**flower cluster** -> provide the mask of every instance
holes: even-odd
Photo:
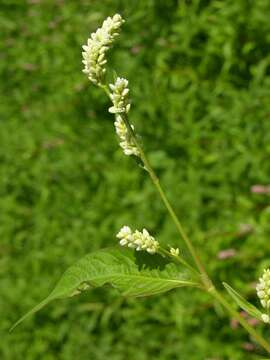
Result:
[[[109,108],[109,112],[116,114],[121,113],[127,113],[130,109],[130,105],[128,96],[129,92],[128,84],[128,80],[121,78],[118,77],[115,82],[115,84],[110,84],[109,86],[112,92],[111,91],[110,97],[113,103],[113,106]]]
[[[259,280],[259,282],[256,288],[257,292],[257,294],[263,307],[267,309],[270,309],[270,270],[268,269],[266,270],[264,270],[264,272],[262,276]]]
[[[104,75],[106,71],[104,66],[107,61],[105,57],[106,52],[109,50],[116,36],[118,36],[120,28],[124,21],[119,14],[116,14],[112,17],[108,17],[103,23],[101,28],[98,28],[96,32],[91,34],[91,36],[88,40],[86,45],[83,46],[83,52],[82,52],[84,68],[83,72],[87,74],[89,79],[95,84],[102,85]]]
[[[270,323],[270,316],[267,314],[262,314],[261,319],[262,317],[263,322],[268,323]]]
[[[258,285],[256,287],[257,294],[264,309],[265,308],[268,312],[270,309],[270,271],[269,269],[265,269],[263,274],[259,281]],[[270,318],[268,314],[263,314],[262,316],[262,320],[267,323],[269,323],[270,322]]]
[[[137,229],[134,233],[128,226],[123,226],[120,230],[116,237],[120,239],[120,245],[123,246],[127,246],[130,248],[137,249],[135,250],[140,251],[144,250],[151,254],[152,254],[156,253],[159,247],[159,243],[150,235],[146,229],[145,229],[141,232],[140,233]]]
[[[139,156],[140,152],[132,140],[123,118],[123,113],[125,114],[129,112],[130,106],[128,95],[129,94],[128,83],[126,79],[117,77],[115,84],[109,84],[111,91],[110,97],[113,103],[113,106],[109,108],[109,112],[113,113],[117,116],[114,123],[116,132],[120,139],[120,145],[126,155],[132,155]],[[134,131],[134,127],[132,124],[131,127]]]
[[[139,156],[140,154],[138,149],[134,143],[132,141],[128,132],[127,128],[121,115],[116,115],[116,119],[114,123],[117,135],[118,135],[120,139],[120,143],[119,144],[123,150],[124,154],[129,156],[132,155]],[[134,127],[132,124],[131,126],[134,131]]]

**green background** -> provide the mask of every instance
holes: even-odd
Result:
[[[132,99],[131,119],[142,137],[145,148],[177,212],[216,282],[227,281],[257,305],[253,286],[263,268],[270,265],[269,253],[270,213],[268,194],[255,194],[250,190],[254,184],[269,184],[270,124],[270,0],[189,0],[122,0],[2,0],[0,4],[0,69],[1,73],[0,140],[0,358],[6,360],[60,359],[131,360],[226,360],[260,359],[263,354],[240,327],[233,326],[225,313],[206,296],[193,289],[181,289],[151,298],[124,300],[113,289],[99,289],[74,298],[53,303],[9,334],[8,330],[14,321],[48,294],[63,271],[87,252],[116,244],[115,234],[122,225],[127,224],[134,228],[146,227],[160,242],[185,249],[173,225],[147,176],[132,159],[123,155],[114,132],[112,116],[107,112],[109,104],[101,91],[93,86],[82,72],[81,46],[106,17],[119,11],[126,20],[123,32],[110,56],[110,67],[129,80]],[[219,251],[232,248],[236,255],[221,261]],[[269,329],[260,324],[256,327],[269,338]]]

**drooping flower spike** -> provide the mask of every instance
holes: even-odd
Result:
[[[82,54],[84,67],[83,72],[87,74],[90,81],[97,85],[106,88],[106,84],[104,82],[104,76],[106,72],[105,64],[107,64],[106,53],[110,48],[115,38],[119,35],[119,31],[124,21],[119,14],[116,14],[112,17],[108,17],[103,23],[101,28],[98,28],[96,32],[92,33],[90,38],[88,39],[87,44],[83,46],[83,50]],[[111,92],[110,95],[113,105],[109,108],[109,112],[115,114],[115,121],[114,123],[116,132],[120,139],[120,146],[123,150],[124,154],[129,156],[131,155],[140,156],[140,153],[136,146],[132,140],[124,121],[122,115],[128,113],[130,109],[128,80],[118,77],[114,84],[110,84],[109,87]],[[131,126],[134,131],[133,124]]]

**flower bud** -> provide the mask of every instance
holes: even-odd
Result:
[[[179,248],[172,248],[171,246],[170,251],[171,255],[176,256],[180,255],[179,254]]]
[[[266,323],[270,323],[270,319],[269,315],[265,314],[262,314],[261,319],[262,317],[262,321]]]

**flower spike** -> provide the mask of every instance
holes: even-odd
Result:
[[[82,54],[84,67],[83,72],[87,74],[90,81],[99,86],[103,85],[104,76],[106,72],[106,68],[104,66],[107,62],[106,57],[106,53],[111,47],[115,38],[119,35],[119,31],[124,21],[119,14],[116,14],[112,17],[108,17],[103,23],[101,28],[98,28],[96,32],[91,34],[91,37],[87,40],[87,45],[83,45],[83,50]]]
[[[259,282],[256,288],[257,292],[257,294],[263,307],[268,310],[270,309],[270,271],[268,268],[267,270],[265,269],[263,274],[261,278],[260,277]]]
[[[146,229],[145,229],[141,232],[137,230],[133,233],[129,226],[123,226],[120,230],[116,237],[120,239],[120,245],[135,249],[138,251],[142,251],[144,250],[151,254],[152,254],[156,253],[159,247],[159,243],[150,235]]]

